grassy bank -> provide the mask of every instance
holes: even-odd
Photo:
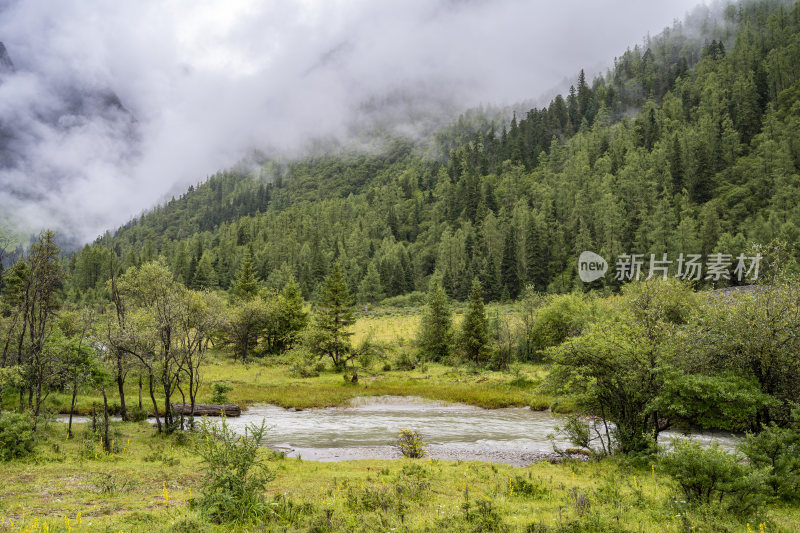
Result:
[[[230,401],[241,406],[263,403],[268,403],[290,408],[328,407],[345,405],[350,399],[360,396],[391,395],[409,395],[444,401],[457,402],[488,408],[527,406],[537,410],[548,409],[554,400],[539,388],[547,372],[545,367],[534,365],[519,366],[517,373],[481,371],[431,364],[412,370],[384,370],[377,368],[369,372],[361,372],[358,383],[343,379],[342,373],[324,370],[317,376],[304,378],[296,376],[290,364],[263,362],[233,363],[227,355],[215,354],[203,371],[203,380],[198,399],[200,403],[212,401],[211,383],[222,380],[234,387],[228,395]],[[93,404],[102,405],[102,398],[97,392],[86,391],[77,398],[76,412],[84,414],[90,412]],[[68,394],[52,393],[45,404],[51,412],[68,412],[71,398]],[[138,390],[136,381],[130,378],[126,385],[126,398],[128,405],[138,404]],[[17,399],[7,393],[4,403],[7,408],[13,407]],[[109,401],[115,409],[120,404],[114,389]],[[151,403],[145,386],[143,406],[150,409]],[[157,395],[160,410],[162,406],[161,397]],[[179,395],[172,400],[180,401]]]
[[[546,365],[515,365],[514,370],[494,372],[489,370],[424,363],[411,369],[398,363],[403,356],[414,360],[416,352],[414,341],[420,317],[416,314],[389,309],[379,309],[358,319],[352,329],[354,346],[367,339],[382,346],[385,356],[374,359],[368,367],[360,370],[358,383],[353,383],[331,369],[329,361],[320,361],[324,366],[316,377],[301,377],[287,358],[266,356],[246,363],[234,362],[229,351],[212,349],[201,371],[202,383],[197,401],[205,403],[211,402],[213,382],[222,381],[234,386],[227,398],[243,407],[259,403],[268,403],[290,408],[303,408],[341,406],[356,396],[395,395],[409,395],[444,401],[457,402],[488,408],[527,406],[540,411],[555,406],[553,398],[540,388],[547,374]],[[102,398],[97,391],[83,390],[77,399],[76,413],[88,414],[94,405],[102,405]],[[54,392],[44,405],[51,412],[68,413],[71,399],[70,394]],[[126,382],[126,401],[129,406],[138,404],[138,380],[134,372],[130,372]],[[19,400],[7,390],[3,402],[4,408],[14,408]],[[115,386],[109,392],[109,402],[115,410],[120,405]],[[152,409],[145,382],[143,397],[143,408]],[[163,408],[163,398],[156,393],[159,409]],[[499,306],[492,306],[491,312],[504,312]],[[180,394],[176,394],[172,401],[181,402]]]
[[[797,531],[800,526],[799,510],[775,505],[761,516],[736,518],[715,507],[690,510],[679,500],[672,481],[647,464],[638,467],[615,461],[559,464],[539,463],[523,469],[500,464],[415,460],[370,460],[335,463],[319,463],[284,458],[262,449],[275,478],[268,487],[274,510],[271,520],[262,526],[241,527],[239,531],[689,531],[749,531],[759,531],[759,524],[764,524],[764,531]],[[80,426],[75,438],[65,441],[62,427],[54,424],[44,430],[49,438],[38,446],[36,457],[28,461],[0,464],[3,487],[0,502],[0,531],[19,531],[36,524],[34,531],[54,531],[76,531],[231,531],[231,527],[207,523],[189,504],[200,488],[201,465],[191,451],[193,438],[153,436],[152,428],[144,424],[114,424],[114,454],[101,453],[99,442],[84,439],[85,427]]]

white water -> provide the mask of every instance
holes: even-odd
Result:
[[[485,409],[477,407],[426,400],[420,398],[383,396],[358,398],[349,407],[305,409],[300,411],[267,405],[249,407],[240,417],[226,419],[228,424],[239,433],[252,423],[260,424],[263,419],[269,428],[264,444],[294,457],[323,461],[396,457],[400,454],[392,446],[400,428],[418,429],[428,446],[429,455],[434,458],[493,461],[520,465],[526,464],[553,452],[552,442],[547,437],[564,418],[550,413],[521,408]],[[722,432],[691,432],[692,437],[704,443],[715,441],[730,449],[735,446],[738,437]],[[666,443],[679,433],[669,431],[661,433],[660,442]],[[570,447],[568,441],[560,437],[556,441],[560,448]],[[74,422],[85,422],[87,417],[75,417]]]

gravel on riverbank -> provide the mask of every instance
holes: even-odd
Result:
[[[538,462],[546,461],[551,462],[559,462],[569,458],[583,461],[588,460],[587,456],[579,453],[563,455],[552,452],[540,451],[480,450],[472,448],[466,448],[447,444],[437,445],[433,444],[427,447],[428,457],[439,460],[460,461],[477,461],[506,464],[522,467]],[[396,459],[401,457],[400,451],[391,446],[373,446],[329,448],[299,448],[283,445],[271,445],[273,450],[285,453],[288,457],[299,457],[305,460],[328,462],[368,459]]]

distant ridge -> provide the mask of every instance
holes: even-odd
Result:
[[[11,73],[15,72],[15,67],[13,62],[11,59],[3,42],[0,42],[0,73],[4,73],[8,72]]]

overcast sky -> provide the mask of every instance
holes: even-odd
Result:
[[[583,68],[592,73],[602,72],[627,48],[680,19],[697,4],[697,0],[531,1],[509,0],[405,0],[401,2],[364,1],[146,0],[108,2],[103,0],[0,0],[0,37],[16,67],[16,73],[0,78],[0,127],[12,132],[6,169],[0,169],[0,217],[17,221],[27,232],[55,226],[88,241],[220,169],[231,166],[253,147],[295,148],[311,137],[341,134],[360,102],[401,90],[433,104],[443,101],[463,107],[485,104],[504,105],[548,95]],[[107,103],[109,90],[115,92],[129,114]]]

